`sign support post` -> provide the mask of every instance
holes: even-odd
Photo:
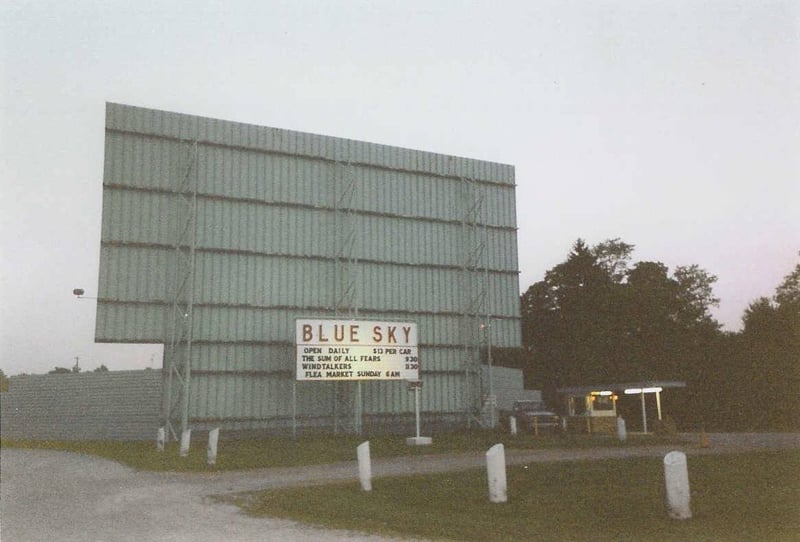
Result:
[[[416,429],[416,438],[419,439],[420,437],[420,387],[414,387],[415,401],[415,407]]]
[[[422,384],[422,380],[409,380],[408,382],[410,390],[414,392],[415,400],[415,414],[416,436],[407,438],[406,441],[407,445],[428,445],[432,444],[432,437],[424,437],[420,436],[420,395]]]

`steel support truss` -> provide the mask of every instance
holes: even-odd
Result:
[[[487,226],[488,220],[485,216],[485,190],[473,179],[463,178],[461,184],[462,216],[462,247],[461,286],[462,298],[461,324],[464,370],[464,402],[466,421],[468,428],[474,423],[483,424],[481,381],[481,351],[482,337],[491,330],[483,329],[482,325],[488,325],[489,321],[488,294],[489,296],[487,245]]]
[[[359,283],[358,247],[359,239],[358,217],[355,211],[355,205],[358,190],[352,164],[337,161],[333,165],[334,213],[334,251],[335,259],[333,304],[335,316],[351,319],[358,319],[359,311],[358,287]],[[334,432],[361,434],[362,429],[362,402],[360,382],[338,381],[333,383],[335,387],[334,400]]]
[[[189,407],[192,349],[196,232],[198,143],[192,142],[187,145],[184,161],[181,167],[175,194],[175,208],[176,232],[173,249],[173,281],[168,295],[171,302],[171,313],[167,321],[168,326],[164,357],[164,375],[162,397],[162,413],[168,438],[179,439],[182,432],[189,429]]]

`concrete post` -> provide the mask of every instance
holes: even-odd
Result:
[[[219,433],[219,428],[215,428],[209,432],[207,452],[207,461],[208,465],[215,465],[216,461]]]
[[[517,420],[515,416],[510,416],[509,420],[510,430],[511,435],[516,436],[517,434]]]
[[[357,454],[360,485],[364,491],[371,491],[372,487],[371,482],[371,463],[369,441],[365,441],[357,447]]]
[[[686,455],[682,452],[678,451],[673,451],[665,455],[664,462],[664,467],[667,503],[669,516],[674,519],[687,519],[691,518],[690,502],[690,489],[688,475]]]
[[[165,448],[165,437],[166,435],[164,427],[159,427],[157,433],[157,440],[156,442],[158,451],[163,452]]]
[[[506,470],[504,446],[500,443],[493,446],[486,452],[487,470],[489,490],[489,500],[493,503],[503,503],[507,502],[507,487]]]
[[[181,435],[180,446],[180,457],[187,457],[188,455],[190,446],[191,430],[188,429],[183,431]]]
[[[656,395],[657,417],[657,418],[660,422],[662,420],[661,399],[660,391],[656,391],[655,395]]]
[[[624,419],[621,417],[617,417],[616,424],[617,422],[617,435],[620,442],[625,442],[627,438],[626,424]]]

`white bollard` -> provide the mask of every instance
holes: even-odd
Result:
[[[691,518],[690,502],[690,489],[688,475],[686,455],[682,452],[678,451],[671,451],[664,458],[664,467],[667,503],[669,516],[674,519],[687,519]]]
[[[616,421],[617,425],[617,435],[620,442],[625,442],[627,438],[626,424],[625,421],[622,417],[618,417]]]
[[[165,435],[166,435],[164,427],[160,427],[157,432],[157,438],[156,443],[158,451],[163,452],[165,448]]]
[[[215,428],[209,432],[207,452],[207,461],[208,465],[215,465],[216,461],[217,453],[217,449],[219,434],[219,428]]]
[[[190,446],[191,430],[184,430],[181,435],[180,448],[180,453],[179,451],[181,457],[187,457],[188,455]]]
[[[493,446],[486,452],[487,470],[489,490],[489,498],[491,503],[503,503],[507,501],[507,484],[504,445],[501,443]]]
[[[512,436],[516,436],[517,434],[517,421],[515,416],[510,416],[509,421],[510,428],[510,432]]]
[[[371,491],[372,487],[371,482],[371,465],[369,441],[365,441],[357,447],[357,453],[359,476],[361,486],[364,491]]]

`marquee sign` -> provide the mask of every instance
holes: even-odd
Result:
[[[418,339],[416,322],[398,322],[326,319],[316,320],[296,319],[296,377],[298,381],[357,380],[417,380],[419,376]]]

